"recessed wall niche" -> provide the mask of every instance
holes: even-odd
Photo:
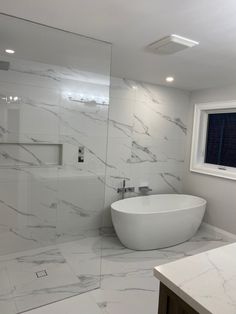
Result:
[[[29,167],[56,166],[62,165],[62,149],[63,145],[59,144],[23,143],[0,143],[0,167],[24,166]]]

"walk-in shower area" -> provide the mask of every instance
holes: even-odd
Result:
[[[4,15],[0,15],[0,184],[0,310],[2,314],[19,313],[100,287],[100,271],[102,211],[104,207],[104,194],[109,97],[111,48],[110,44]]]

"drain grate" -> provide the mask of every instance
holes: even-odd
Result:
[[[40,278],[48,276],[47,271],[46,270],[42,270],[37,272],[36,273],[37,278]]]

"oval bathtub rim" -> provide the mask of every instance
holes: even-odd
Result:
[[[184,211],[197,208],[201,206],[205,206],[207,205],[207,201],[203,198],[194,195],[188,194],[151,194],[153,195],[138,196],[122,199],[114,202],[110,205],[112,210],[123,214],[132,215],[146,215],[161,214],[174,213],[172,212]],[[145,212],[146,211],[140,212],[130,212],[119,209],[113,208],[113,205],[128,200],[138,198],[143,198],[151,196],[158,196],[160,195],[174,195],[178,196],[179,195],[184,196],[188,196],[192,197],[197,198],[202,202],[198,204],[198,205],[175,209],[171,209],[163,211],[159,211]]]

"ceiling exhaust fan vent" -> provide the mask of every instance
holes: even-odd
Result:
[[[199,45],[199,42],[194,41],[190,39],[186,38],[176,35],[172,34],[174,35],[167,36],[153,43],[148,46],[148,50],[156,54],[167,55],[176,53],[187,48],[191,48],[197,45]]]

